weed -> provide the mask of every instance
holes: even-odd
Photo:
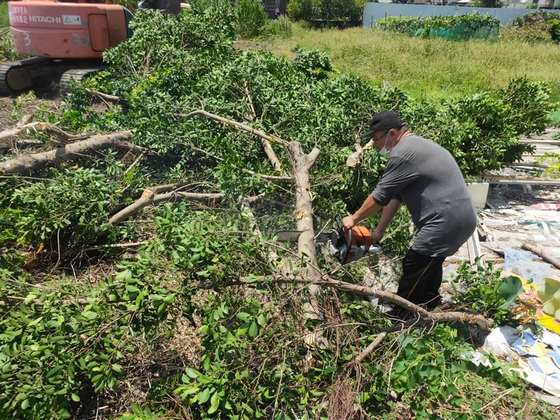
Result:
[[[256,0],[237,0],[235,8],[235,12],[237,20],[237,33],[242,38],[252,38],[262,34],[265,29],[265,26],[268,20],[262,1]]]
[[[560,153],[548,152],[538,159],[539,163],[547,165],[546,169],[545,169],[543,174],[544,176],[557,179],[560,178]]]
[[[455,297],[457,302],[466,306],[475,313],[483,314],[487,317],[492,318],[499,325],[508,319],[509,315],[508,307],[519,292],[521,287],[520,281],[514,277],[509,277],[502,280],[501,270],[495,268],[490,264],[485,265],[477,264],[473,266],[463,263],[457,270],[457,274],[452,283],[457,293]]]
[[[292,24],[290,20],[285,16],[281,16],[276,19],[268,21],[264,29],[264,36],[270,38],[276,37],[283,38],[288,38],[292,36]]]

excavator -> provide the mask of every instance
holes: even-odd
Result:
[[[116,46],[131,36],[129,24],[134,15],[125,7],[110,1],[80,0],[13,0],[8,2],[8,8],[11,34],[18,55],[28,57],[17,61],[0,63],[0,96],[13,96],[32,89],[47,89],[54,84],[58,84],[60,91],[64,92],[70,85],[72,81],[80,81],[103,69],[102,55],[105,50]],[[180,10],[180,0],[142,0],[145,8],[159,9],[168,13],[177,14]]]

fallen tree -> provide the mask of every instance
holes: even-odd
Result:
[[[313,209],[311,195],[310,172],[320,153],[319,149],[315,147],[308,154],[304,153],[300,143],[296,141],[287,141],[277,136],[268,134],[260,130],[255,129],[245,124],[202,110],[197,110],[185,115],[188,117],[197,115],[206,117],[241,131],[254,135],[263,140],[280,145],[286,148],[289,153],[296,198],[294,216],[296,220],[296,229],[300,233],[298,237],[298,253],[305,263],[305,270],[306,276],[313,281],[319,281],[320,274],[317,270],[317,260],[315,240],[315,232],[313,222]],[[316,296],[320,289],[312,284],[309,289],[311,297],[309,304],[306,308],[306,315],[311,318],[321,318]]]

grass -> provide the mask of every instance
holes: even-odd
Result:
[[[0,28],[9,26],[8,11],[8,7],[7,2],[1,2],[0,5]]]
[[[276,53],[292,56],[294,47],[317,48],[328,53],[337,69],[341,71],[353,73],[376,82],[387,82],[401,88],[416,97],[451,97],[505,86],[509,79],[525,75],[531,79],[550,82],[555,100],[560,100],[560,46],[550,43],[530,43],[512,39],[501,39],[494,41],[473,40],[464,42],[448,41],[440,39],[421,39],[398,34],[362,28],[318,30],[308,29],[295,23],[292,37],[285,39],[277,38],[264,41],[263,47]]]

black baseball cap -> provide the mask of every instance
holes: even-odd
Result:
[[[385,132],[391,129],[400,129],[406,125],[401,119],[398,113],[394,111],[382,111],[374,114],[368,124],[368,126],[364,133],[362,137],[364,140],[368,140],[372,138],[375,132]]]

